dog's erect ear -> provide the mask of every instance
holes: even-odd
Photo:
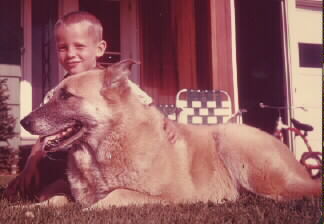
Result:
[[[113,88],[121,86],[126,81],[128,80],[128,77],[131,73],[131,68],[133,64],[140,64],[140,63],[131,59],[126,59],[116,63],[115,63],[111,65],[107,68],[104,80],[104,87],[107,88]]]

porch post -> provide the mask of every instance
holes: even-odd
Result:
[[[130,58],[135,60],[140,61],[140,44],[139,15],[138,17],[139,12],[138,10],[139,4],[138,0],[120,0],[120,39],[121,43],[120,45],[121,59]],[[132,66],[132,74],[131,79],[136,83],[140,84],[141,66]]]
[[[231,1],[227,0],[209,0],[210,5],[211,33],[211,52],[212,74],[212,85],[213,89],[219,89],[224,90],[228,92],[234,105],[236,105],[234,95],[233,63],[232,60],[232,41],[231,18]],[[234,112],[236,108],[234,107]]]

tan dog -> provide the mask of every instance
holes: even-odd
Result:
[[[71,144],[69,151],[68,176],[74,198],[83,205],[93,208],[105,208],[112,205],[122,205],[164,202],[181,202],[210,201],[218,203],[227,200],[232,201],[238,199],[241,188],[275,200],[300,198],[304,196],[318,196],[322,193],[320,181],[312,180],[304,168],[297,161],[285,145],[270,135],[255,128],[244,125],[228,124],[209,126],[198,126],[177,124],[178,139],[175,145],[170,143],[163,128],[163,116],[155,107],[142,104],[140,100],[128,83],[128,77],[133,60],[124,60],[111,66],[105,70],[92,70],[76,76],[71,76],[60,83],[53,98],[46,104],[32,112],[21,122],[25,129],[44,138],[47,144],[43,149],[49,151],[61,150]]]

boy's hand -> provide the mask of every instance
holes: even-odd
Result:
[[[164,121],[164,130],[165,130],[167,134],[168,140],[171,144],[175,144],[177,140],[177,130],[176,125],[172,122],[174,121],[172,121],[167,118],[165,118]]]
[[[15,200],[19,194],[24,197],[25,196],[29,193],[38,189],[40,182],[40,177],[39,172],[37,167],[38,163],[43,156],[44,152],[41,150],[42,144],[39,138],[33,147],[31,152],[28,158],[25,166],[21,173],[13,180],[10,182],[6,190],[5,191],[5,196],[10,200]]]

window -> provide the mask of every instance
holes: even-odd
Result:
[[[321,55],[322,57],[322,49],[323,49],[321,44],[300,43],[299,43],[298,45],[299,51],[299,57],[300,67],[317,68],[321,68],[322,66]]]

